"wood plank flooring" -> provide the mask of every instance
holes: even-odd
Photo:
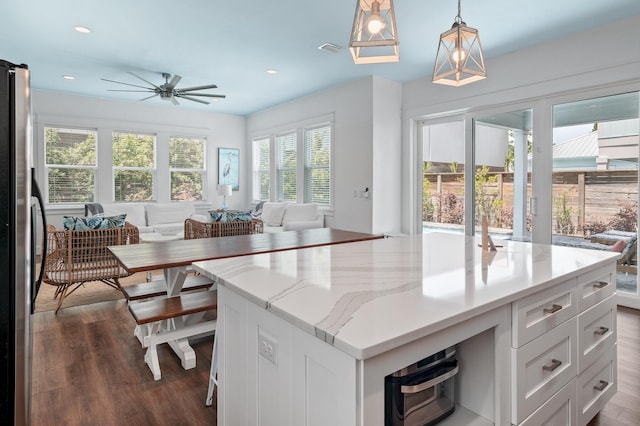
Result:
[[[618,385],[617,392],[598,415],[587,426],[640,426],[640,311],[618,306],[617,322],[618,332],[617,336],[618,342],[617,354],[618,360]]]
[[[163,378],[156,382],[143,360],[144,350],[133,335],[135,323],[128,311],[124,300],[120,300],[62,309],[56,316],[53,311],[38,313],[33,316],[32,405],[32,426],[77,425],[216,425],[216,408],[205,406],[212,346],[212,339],[203,340],[193,345],[197,355],[196,369],[183,370],[179,360],[165,344],[157,348]],[[618,307],[618,392],[588,426],[640,426],[640,310]]]
[[[151,372],[144,362],[144,350],[133,334],[135,323],[124,300],[119,300],[61,309],[57,315],[52,311],[38,313],[33,316],[32,333],[32,380],[31,421],[34,426],[76,425],[216,425],[216,407],[205,407],[213,338],[204,339],[192,345],[196,352],[196,368],[187,371],[181,367],[179,358],[165,345],[159,346],[158,353],[162,376],[161,380],[155,382]]]

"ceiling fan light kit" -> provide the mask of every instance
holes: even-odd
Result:
[[[355,64],[365,64],[391,62],[399,62],[399,45],[393,5],[393,0],[357,0],[349,47]]]
[[[217,88],[217,85],[213,84],[183,88],[176,87],[182,77],[178,75],[171,76],[169,73],[162,73],[162,76],[165,80],[165,84],[157,85],[132,72],[128,72],[130,74],[151,86],[151,87],[106,79],[101,80],[138,88],[137,90],[133,89],[111,89],[108,91],[132,92],[153,93],[150,95],[139,100],[142,101],[158,96],[164,100],[170,101],[175,105],[179,105],[178,98],[184,99],[207,105],[210,103],[197,97],[214,98],[224,98],[227,96],[207,93],[197,93],[198,91]]]
[[[480,40],[477,30],[466,26],[460,15],[460,0],[458,0],[458,13],[450,30],[441,34],[435,62],[432,81],[434,83],[455,86],[460,86],[486,78],[486,72]]]

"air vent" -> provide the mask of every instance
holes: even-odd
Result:
[[[318,49],[321,50],[331,53],[338,53],[344,50],[344,48],[340,46],[330,43],[323,43],[322,45],[318,46]]]

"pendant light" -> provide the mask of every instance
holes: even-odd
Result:
[[[486,71],[479,36],[477,30],[466,26],[461,17],[461,11],[460,0],[458,0],[458,13],[450,30],[441,34],[433,74],[433,83],[456,86],[460,86],[486,78]]]
[[[393,0],[357,0],[351,36],[349,46],[355,64],[364,64],[388,62],[399,62],[399,44],[396,27]]]

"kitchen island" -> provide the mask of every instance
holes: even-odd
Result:
[[[385,376],[455,344],[461,369],[455,380],[456,411],[445,424],[540,424],[551,419],[567,418],[567,424],[586,424],[616,391],[615,278],[616,253],[507,241],[495,252],[483,252],[473,237],[433,233],[193,263],[195,269],[215,280],[218,285],[218,424],[327,425],[384,425]]]

